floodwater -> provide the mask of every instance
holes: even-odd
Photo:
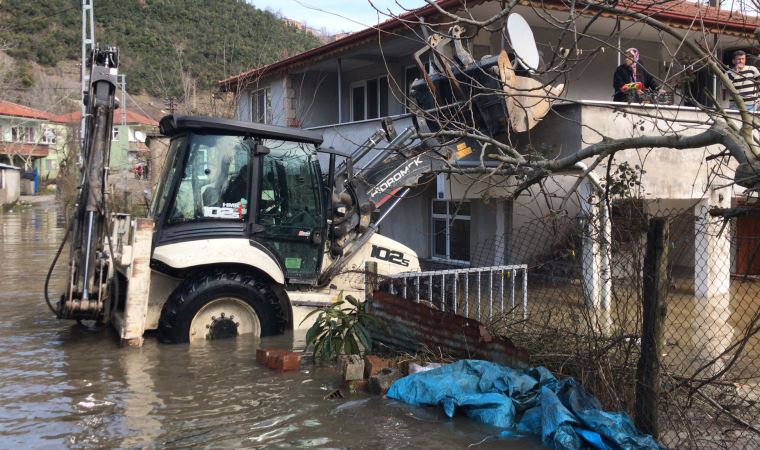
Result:
[[[141,349],[121,349],[111,329],[89,329],[67,321],[56,320],[43,301],[42,292],[45,273],[63,233],[60,214],[54,205],[38,205],[18,211],[0,214],[0,448],[133,448],[156,447],[288,448],[494,448],[541,448],[535,440],[496,439],[499,430],[459,417],[448,419],[436,408],[417,408],[379,397],[360,395],[331,400],[324,398],[341,384],[336,371],[304,363],[299,371],[281,374],[256,365],[254,352],[258,346],[302,349],[303,335],[288,335],[264,340],[242,339],[173,346],[159,345],[154,338],[148,338]],[[59,270],[53,281],[53,291],[61,292],[65,270]]]

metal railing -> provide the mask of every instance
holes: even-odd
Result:
[[[417,272],[406,272],[393,275],[386,280],[390,293],[401,296],[419,303],[423,301],[431,303],[442,311],[449,311],[462,316],[479,320],[484,318],[493,319],[494,313],[515,312],[519,295],[521,313],[524,319],[527,315],[527,265],[524,264]],[[516,286],[518,277],[520,278],[520,287]]]

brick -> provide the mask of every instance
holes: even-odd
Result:
[[[401,372],[397,369],[393,368],[386,368],[381,370],[381,372],[369,378],[369,392],[378,395],[384,395],[393,383],[402,376]]]
[[[373,355],[366,355],[364,358],[364,377],[369,378],[372,376],[377,375],[382,369],[387,368],[392,366],[393,362]]]
[[[270,369],[284,371],[300,369],[301,354],[296,352],[286,351],[271,353],[267,358],[267,365]]]
[[[364,377],[364,360],[358,355],[348,355],[348,357],[345,361],[342,370],[343,379],[347,381],[358,380],[362,380]]]
[[[352,394],[356,394],[362,392],[366,392],[368,389],[368,380],[352,380],[348,381],[344,381],[344,385],[347,390]]]
[[[260,364],[267,365],[267,361],[269,356],[277,353],[281,353],[287,351],[282,349],[262,349],[260,348],[256,350],[256,361]]]

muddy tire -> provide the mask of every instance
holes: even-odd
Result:
[[[251,333],[266,336],[284,333],[284,320],[279,301],[267,283],[244,271],[228,270],[212,270],[189,277],[173,292],[163,307],[158,326],[158,338],[163,343],[184,343],[193,340],[218,339]]]

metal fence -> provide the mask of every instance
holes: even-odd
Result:
[[[515,312],[519,309],[523,317],[527,316],[528,291],[527,265],[511,265],[401,273],[390,277],[386,281],[390,293],[395,294],[419,303],[424,300],[442,311],[449,311],[465,317],[483,321],[493,319],[495,315],[500,315],[506,312]],[[520,303],[516,303],[519,297]]]
[[[680,202],[667,209],[659,202],[628,201],[612,203],[611,229],[597,226],[594,217],[579,217],[577,211],[553,210],[520,220],[507,234],[472,244],[470,261],[501,261],[515,265],[435,271],[400,276],[389,283],[398,295],[480,320],[494,334],[504,336],[530,352],[532,365],[543,365],[560,375],[574,376],[611,410],[625,411],[636,417],[636,391],[643,381],[636,371],[647,336],[643,328],[643,313],[648,224],[654,216],[665,220],[668,230],[661,344],[656,363],[660,373],[656,388],[658,441],[669,448],[760,448],[760,215],[750,215],[726,219],[710,217],[704,201]]]

